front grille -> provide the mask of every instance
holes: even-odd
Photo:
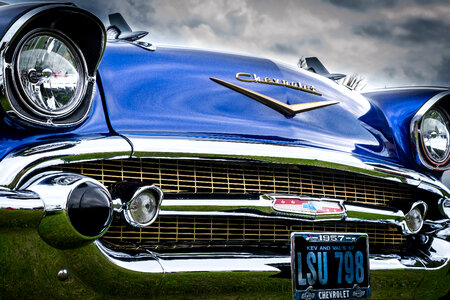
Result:
[[[235,194],[297,194],[307,196],[342,199],[347,202],[385,207],[397,203],[411,203],[416,197],[413,189],[407,185],[360,174],[324,168],[288,164],[266,163],[254,161],[236,162],[212,160],[166,159],[131,159],[77,163],[58,166],[51,169],[82,174],[97,179],[106,186],[116,182],[125,180],[150,182],[160,187],[164,193],[202,195]],[[253,247],[288,252],[290,235],[294,231],[368,233],[371,251],[395,253],[401,250],[407,241],[397,227],[385,224],[338,222],[297,222],[285,220],[265,218],[200,217],[160,216],[155,223],[148,227],[140,229],[122,225],[119,221],[113,224],[102,240],[112,249],[133,250],[183,251],[183,249],[213,251],[232,250],[239,247],[247,249]]]
[[[406,238],[397,227],[383,224],[352,223],[339,221],[333,222],[305,222],[301,223],[288,220],[278,220],[263,218],[239,217],[160,216],[153,224],[145,228],[135,228],[123,225],[116,221],[104,236],[103,240],[117,249],[133,249],[144,248],[150,250],[179,250],[185,248],[210,248],[216,246],[231,248],[241,246],[249,247],[253,245],[260,248],[266,246],[288,248],[291,232],[320,232],[351,233],[368,233],[371,251],[382,249],[400,249],[406,242]]]
[[[393,201],[402,203],[415,201],[415,194],[409,186],[364,175],[353,173],[322,168],[284,164],[249,162],[234,162],[195,160],[165,159],[132,159],[128,160],[100,161],[63,165],[51,168],[82,174],[96,179],[107,186],[114,182],[126,180],[134,180],[147,181],[159,186],[166,193],[243,194],[263,194],[267,193],[284,194],[297,194],[307,196],[336,198],[345,200],[349,202],[382,206],[389,206]]]

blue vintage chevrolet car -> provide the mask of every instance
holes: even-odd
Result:
[[[450,89],[430,87],[387,89],[360,94],[338,84],[317,63],[305,71],[260,58],[172,47],[158,47],[139,40],[146,32],[133,32],[119,15],[112,15],[108,33],[97,17],[70,4],[34,3],[0,6],[0,298],[80,298],[84,299],[115,298],[251,298],[342,299],[346,298],[437,299],[449,293],[449,244],[450,190],[440,182],[443,171],[450,168]]]

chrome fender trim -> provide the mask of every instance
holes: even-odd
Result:
[[[131,146],[125,139],[120,136],[97,136],[83,137],[65,140],[51,141],[44,143],[31,144],[27,147],[10,153],[0,161],[0,185],[8,188],[12,190],[18,189],[26,177],[35,171],[50,166],[75,162],[105,159],[110,159],[129,158],[131,153]]]

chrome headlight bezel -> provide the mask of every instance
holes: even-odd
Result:
[[[12,24],[0,40],[0,104],[0,109],[7,125],[24,130],[31,128],[48,130],[49,129],[70,128],[81,124],[87,119],[91,111],[96,90],[97,69],[106,46],[106,31],[101,21],[95,15],[67,3],[49,4],[39,5],[23,15]],[[56,50],[47,70],[42,69],[46,74],[29,77],[28,92],[43,108],[48,108],[50,112],[35,106],[22,88],[17,69],[17,57],[26,41],[34,34],[39,34],[43,32],[51,34],[68,46],[66,53],[70,52],[75,54],[82,71],[77,75],[73,68],[75,64],[65,56],[57,57]],[[57,77],[57,73],[51,73],[52,65],[54,69],[63,72],[69,70],[68,74],[74,76],[66,80]],[[47,81],[43,86],[39,83],[35,84],[36,89],[29,83],[39,79]],[[29,71],[33,69],[33,64],[25,63],[26,67],[21,69]],[[80,93],[75,93],[75,86],[79,81],[83,81],[79,88]],[[63,88],[58,96],[59,88]],[[43,90],[38,90],[41,85]],[[73,24],[79,24],[75,28]],[[65,86],[69,90],[64,90]]]
[[[88,85],[87,66],[82,52],[72,40],[61,32],[49,29],[36,29],[26,34],[19,42],[14,54],[12,62],[12,68],[13,84],[17,93],[18,93],[22,96],[23,102],[31,112],[41,117],[51,119],[64,117],[75,111],[80,105],[84,97]],[[24,88],[24,84],[20,75],[19,64],[23,49],[27,42],[39,36],[49,36],[61,41],[66,46],[73,56],[79,73],[79,80],[75,96],[73,97],[75,98],[69,106],[61,110],[55,111],[47,110],[36,104]]]
[[[410,124],[410,128],[412,141],[413,154],[418,158],[418,162],[428,169],[439,171],[450,170],[450,136],[447,136],[446,149],[443,157],[439,159],[428,150],[424,138],[424,122],[431,112],[435,112],[439,114],[443,120],[444,125],[450,134],[450,117],[448,112],[449,106],[442,100],[450,98],[450,91],[439,93],[439,94],[433,97],[424,104],[413,117]]]
[[[421,146],[422,150],[428,160],[434,164],[438,166],[447,164],[449,160],[450,156],[450,150],[449,148],[450,144],[450,140],[449,131],[450,133],[449,124],[449,116],[444,110],[439,107],[433,107],[425,113],[421,121],[420,128],[420,133],[419,131]],[[441,159],[436,152],[434,147],[427,145],[427,140],[428,138],[425,134],[425,124],[428,119],[437,119],[438,117],[440,122],[446,129],[446,143],[444,152]]]

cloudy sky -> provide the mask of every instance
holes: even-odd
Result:
[[[295,65],[300,57],[315,56],[319,57],[330,72],[349,74],[356,73],[363,75],[368,82],[368,88],[385,87],[405,85],[450,85],[450,0],[308,0],[117,0],[73,0],[78,5],[93,12],[107,23],[107,14],[121,12],[134,30],[145,30],[149,32],[147,40],[157,44],[169,44],[182,45],[268,57],[276,60]]]

